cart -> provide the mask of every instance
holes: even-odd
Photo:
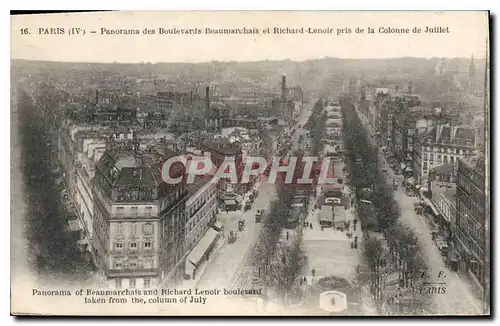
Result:
[[[245,204],[244,209],[245,212],[251,209],[251,202],[247,201]]]

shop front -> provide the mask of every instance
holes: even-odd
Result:
[[[216,244],[219,237],[219,232],[212,228],[207,230],[207,231],[197,244],[191,251],[188,256],[186,260],[185,267],[185,273],[188,277],[188,279],[195,280],[197,279],[197,275],[200,275],[203,271],[203,266],[207,263]]]

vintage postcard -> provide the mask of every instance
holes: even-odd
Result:
[[[176,12],[121,12],[11,15],[11,313],[15,315],[126,315],[191,316],[204,315],[357,316],[490,315],[490,120],[489,11],[434,12],[232,11]]]

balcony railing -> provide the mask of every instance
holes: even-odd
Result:
[[[109,277],[135,277],[133,278],[142,277],[148,277],[157,276],[159,272],[159,268],[149,268],[147,269],[143,268],[139,268],[131,269],[133,268],[118,269],[114,268],[116,269],[107,269],[105,274]]]

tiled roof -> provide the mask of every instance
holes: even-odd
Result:
[[[97,163],[97,169],[106,176],[111,183],[111,187],[118,186],[151,186],[156,187],[163,183],[161,170],[163,165],[163,159],[160,155],[141,152],[135,152],[128,150],[118,150],[120,151],[107,150]],[[174,165],[173,168],[178,172],[179,168]]]

